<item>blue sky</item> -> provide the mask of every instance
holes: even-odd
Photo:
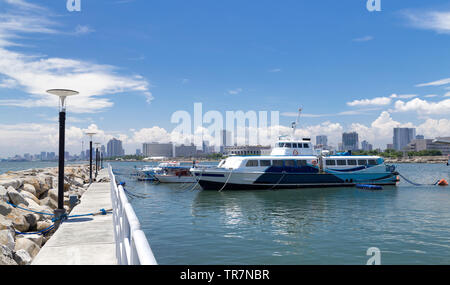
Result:
[[[306,135],[328,134],[331,142],[337,144],[341,131],[354,130],[360,133],[360,140],[366,139],[380,147],[392,141],[392,126],[413,126],[428,137],[450,135],[450,82],[449,78],[450,8],[448,1],[381,1],[382,12],[368,12],[365,0],[351,1],[217,1],[81,0],[81,12],[67,12],[65,0],[0,0],[0,68],[0,133],[6,140],[0,144],[0,157],[26,152],[55,151],[57,146],[57,103],[43,93],[47,89],[67,86],[81,91],[81,98],[69,100],[69,136],[68,149],[72,152],[79,152],[84,129],[93,128],[101,133],[98,139],[104,142],[113,136],[123,138],[127,152],[132,153],[142,142],[165,140],[175,126],[170,121],[171,115],[178,110],[193,112],[193,103],[202,102],[204,111],[213,110],[223,112],[230,110],[281,111],[280,124],[288,126],[300,105],[305,110],[300,125]]]

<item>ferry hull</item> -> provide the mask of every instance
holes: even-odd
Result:
[[[242,179],[242,174],[235,173],[233,178],[233,172],[229,178],[229,174],[217,175],[203,177],[200,173],[197,176],[198,182],[201,186],[203,190],[265,190],[288,189],[315,188],[338,187],[352,187],[358,184],[385,185],[390,185],[395,186],[398,181],[395,174],[388,174],[384,173],[368,175],[354,175],[349,180],[348,176],[340,177],[334,174],[325,173],[323,174],[294,174],[268,173],[260,175],[252,179],[247,176],[247,179]]]

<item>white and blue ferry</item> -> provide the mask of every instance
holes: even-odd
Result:
[[[330,155],[326,152],[315,153],[310,139],[295,140],[285,139],[277,142],[270,155],[264,156],[232,156],[222,160],[215,168],[192,168],[191,172],[204,190],[241,190],[264,189],[282,189],[324,187],[353,186],[359,184],[384,185],[396,185],[398,179],[395,167],[384,163],[384,159],[378,156],[357,156],[349,154],[341,155]]]

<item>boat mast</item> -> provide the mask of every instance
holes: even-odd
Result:
[[[300,116],[302,111],[302,108],[299,108],[298,113],[297,119],[296,122],[292,122],[292,136],[293,140],[295,136],[295,132],[297,127],[299,123]]]

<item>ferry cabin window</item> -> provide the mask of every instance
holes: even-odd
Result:
[[[246,166],[247,167],[258,167],[258,160],[248,160]]]
[[[358,165],[367,165],[367,160],[358,160]]]
[[[297,143],[293,143],[293,148],[298,148],[298,147]]]
[[[368,165],[374,166],[372,165],[377,165],[377,164],[376,160],[368,160]]]
[[[307,165],[307,161],[305,160],[297,160],[297,167],[307,166],[305,165]]]
[[[262,167],[267,166],[271,166],[271,161],[269,160],[260,160],[260,166]]]
[[[348,160],[347,163],[349,165],[355,165],[356,166],[357,165],[357,161],[355,160]]]
[[[307,143],[303,144],[304,149],[305,148],[309,148],[309,144],[305,144]]]
[[[296,160],[285,160],[285,166],[288,167],[294,167],[296,166],[295,161]]]
[[[283,167],[283,160],[273,160],[273,166],[279,167]]]
[[[346,160],[337,160],[337,165],[340,166],[346,166]]]
[[[286,143],[286,147],[288,148],[292,148],[292,144],[290,143]]]
[[[332,166],[336,165],[336,161],[334,160],[326,160],[326,165],[328,166]]]
[[[302,148],[303,146],[303,144],[302,143],[298,143],[298,148]]]

